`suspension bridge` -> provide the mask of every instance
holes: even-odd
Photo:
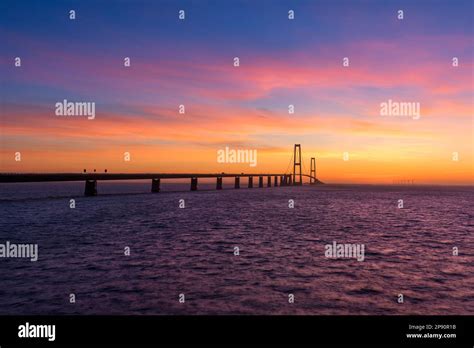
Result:
[[[108,173],[20,173],[0,173],[0,183],[50,182],[79,181],[85,181],[85,185],[84,196],[96,196],[98,192],[97,187],[97,181],[108,180],[128,180],[151,179],[151,193],[159,193],[161,180],[168,179],[190,179],[190,190],[194,191],[198,190],[198,178],[216,178],[216,189],[220,191],[223,187],[223,178],[234,177],[234,189],[240,189],[240,178],[247,178],[248,188],[253,188],[253,178],[258,176],[258,188],[264,188],[264,178],[266,178],[266,187],[291,186],[299,186],[303,185],[303,177],[309,178],[309,185],[324,184],[316,178],[316,161],[315,157],[311,157],[311,166],[309,174],[304,174],[302,170],[303,164],[300,144],[295,144],[292,158],[293,162],[293,169],[292,173],[289,172],[291,160],[285,173],[264,173],[260,174],[230,173],[212,173],[208,174],[202,173]]]

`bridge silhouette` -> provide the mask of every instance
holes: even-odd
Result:
[[[84,196],[97,196],[97,181],[108,180],[127,180],[152,179],[151,192],[156,193],[160,192],[160,184],[162,179],[190,179],[191,183],[190,188],[192,192],[198,190],[198,178],[216,178],[216,189],[220,191],[223,187],[223,178],[235,177],[234,189],[240,189],[240,178],[244,177],[248,179],[248,188],[253,188],[253,178],[258,176],[258,188],[264,188],[264,178],[267,178],[266,187],[291,186],[299,186],[303,185],[303,177],[308,177],[310,185],[320,184],[324,184],[316,178],[316,162],[314,157],[311,158],[311,167],[309,175],[302,172],[302,167],[301,144],[295,144],[293,155],[293,173],[263,173],[259,174],[233,173],[156,173],[76,173],[0,173],[0,183],[50,182],[81,181],[85,181],[85,185]]]

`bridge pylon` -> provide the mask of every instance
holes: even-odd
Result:
[[[299,144],[295,144],[294,147],[294,160],[293,181],[293,185],[301,185],[303,184],[302,179],[302,168],[301,149],[301,145]],[[297,171],[297,167],[298,169],[298,174]]]
[[[310,175],[310,184],[313,185],[316,183],[316,165],[315,158],[313,157],[311,158]]]

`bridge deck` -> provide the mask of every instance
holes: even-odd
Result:
[[[268,174],[229,173],[119,173],[48,173],[0,173],[0,183],[36,182],[72,181],[97,180],[128,180],[151,179],[182,179],[197,178],[240,177],[279,176],[288,175],[290,174],[274,173]],[[310,177],[307,175],[303,174],[303,176]]]

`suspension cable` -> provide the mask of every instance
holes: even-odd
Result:
[[[290,160],[288,164],[288,166],[285,172],[285,174],[287,174],[290,168],[291,164],[293,160],[293,152],[290,159]]]

